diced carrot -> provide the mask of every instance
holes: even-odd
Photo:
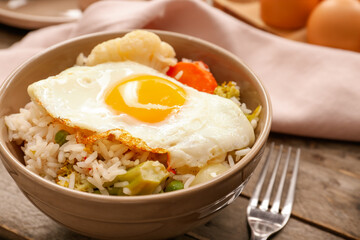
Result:
[[[217,86],[217,82],[210,71],[207,65],[201,61],[196,61],[194,62],[179,62],[175,65],[170,67],[168,71],[167,70],[167,75],[176,79],[180,82],[186,85],[194,88],[200,91],[210,93],[212,94]]]

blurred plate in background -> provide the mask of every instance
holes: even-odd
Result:
[[[7,0],[0,0],[0,23],[1,23],[20,28],[29,29],[35,29],[47,26],[68,22],[74,21],[80,18],[82,13],[78,6],[77,0]]]

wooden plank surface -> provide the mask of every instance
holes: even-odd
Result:
[[[44,215],[27,201],[25,197],[18,191],[11,190],[15,184],[5,171],[0,165],[0,174],[7,175],[8,181],[7,186],[1,186],[1,189],[10,189],[7,197],[11,201],[5,201],[1,207],[13,210],[7,212],[8,219],[0,217],[0,237],[11,239],[43,239],[77,239],[86,240],[90,238],[79,235],[59,225]],[[261,169],[262,161],[246,187],[243,196],[239,198],[232,204],[226,208],[208,223],[174,239],[174,240],[205,239],[249,239],[249,230],[246,221],[246,209],[248,202],[247,196],[251,194],[258,175]],[[339,226],[339,232],[321,225],[315,218],[319,215],[317,210],[306,219],[300,216],[304,207],[309,211],[316,200],[307,198],[303,196],[304,192],[300,189],[304,181],[304,176],[303,172],[307,170],[306,160],[302,158],[300,168],[295,204],[293,212],[294,216],[290,220],[285,229],[274,236],[273,239],[297,239],[301,240],[310,239],[354,239],[358,237],[350,237],[343,232],[345,231],[349,220],[344,220],[343,224]],[[318,142],[318,140],[282,135],[272,134],[269,140],[303,147],[313,146],[311,141]],[[327,152],[334,148],[333,141],[326,141],[316,147],[323,152]],[[339,143],[334,146],[345,150],[352,149],[353,145],[348,143]],[[340,209],[336,209],[325,213],[331,217],[336,214]],[[311,190],[311,194],[318,192],[323,192],[319,189]],[[15,202],[22,202],[22,204],[17,206],[11,205]],[[335,152],[335,155],[343,153]],[[354,221],[355,225],[360,221]],[[300,201],[305,201],[303,205]],[[346,197],[343,202],[346,203]]]
[[[300,147],[302,152],[294,207],[293,214],[296,218],[308,223],[312,224],[349,239],[360,239],[360,208],[360,148],[358,143],[336,141],[306,138],[296,137],[272,133],[270,141],[293,146]],[[256,183],[252,177],[243,193],[244,196],[251,196],[253,190]],[[254,173],[255,179],[258,173]]]
[[[207,240],[213,239],[226,240],[246,240],[250,238],[250,232],[246,222],[246,208],[248,203],[248,199],[244,197],[239,197],[235,202],[226,208],[221,213],[208,223],[190,232],[185,235],[174,239],[175,240],[185,240],[185,237],[191,236],[196,239]],[[316,228],[309,224],[305,224],[299,220],[291,218],[284,229],[272,237],[272,239],[281,240],[285,240],[294,239],[298,240],[321,239],[335,240],[336,239],[344,239],[334,235],[325,231]]]
[[[45,240],[49,239],[56,240],[91,240],[91,238],[85,237],[71,231],[53,221],[39,211],[18,191],[11,191],[15,184],[8,175],[8,184],[7,188],[10,192],[8,197],[11,201],[4,202],[2,206],[12,210],[7,212],[8,219],[0,218],[0,239],[7,239],[26,240],[24,239]],[[248,202],[247,197],[240,197],[217,215],[210,222],[172,240],[188,240],[192,239],[205,240],[216,239],[221,240],[225,239],[230,240],[242,240],[249,239],[249,231],[246,220],[246,209]],[[285,228],[271,239],[277,240],[294,239],[300,240],[315,239],[327,239],[332,240],[345,239],[321,229],[297,219],[291,218]],[[0,174],[7,174],[0,162]],[[17,207],[12,204],[18,202],[22,202]],[[257,168],[258,173],[261,168]],[[2,189],[5,187],[0,185]]]

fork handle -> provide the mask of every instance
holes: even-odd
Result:
[[[268,239],[269,236],[260,236],[253,233],[251,235],[251,240],[264,240]]]

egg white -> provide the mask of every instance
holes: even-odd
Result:
[[[167,76],[149,67],[130,61],[105,63],[90,67],[82,66],[75,66],[68,69],[55,76],[34,83],[28,87],[28,92],[33,101],[41,105],[54,118],[65,119],[69,126],[90,130],[99,133],[119,128],[127,131],[134,137],[139,138],[152,148],[162,148],[168,151],[170,158],[170,166],[176,168],[185,166],[190,167],[203,167],[209,160],[223,156],[228,152],[246,147],[252,144],[255,138],[253,128],[240,108],[230,100],[211,94],[200,92],[190,87],[186,86]],[[134,74],[144,74],[158,76],[169,80],[181,86],[186,92],[186,100],[184,105],[177,111],[161,122],[153,123],[142,122],[126,114],[115,115],[104,102],[104,95],[109,88],[118,82]]]

